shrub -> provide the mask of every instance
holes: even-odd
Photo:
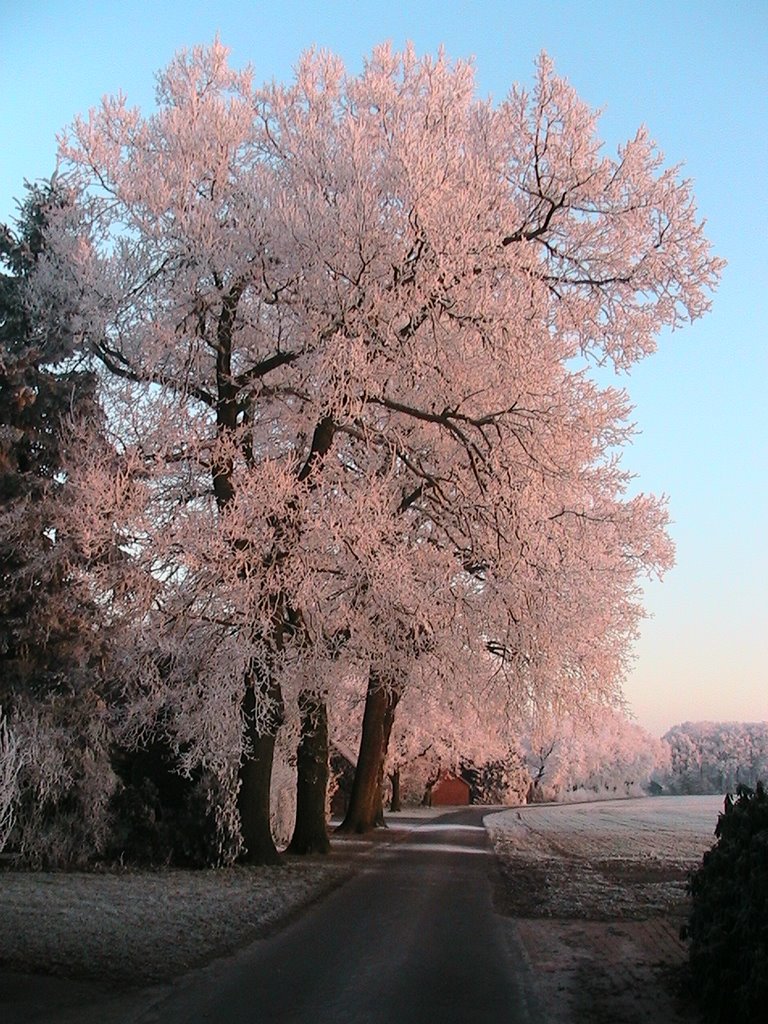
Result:
[[[147,748],[134,752],[122,751],[113,752],[121,782],[110,803],[112,831],[106,853],[107,859],[140,866],[165,865],[199,868],[231,864],[236,857],[240,843],[236,817],[230,812],[235,778],[222,779],[211,772],[198,769],[189,776],[179,775],[173,750],[156,740]]]
[[[45,700],[18,699],[11,724],[22,755],[17,775],[13,826],[6,846],[18,865],[37,869],[84,868],[99,860],[108,841],[110,829],[109,805],[118,781],[111,767],[109,755],[111,736],[102,704],[91,691],[47,695]]]
[[[724,811],[719,817],[715,833],[718,842],[704,856],[701,867],[690,877],[689,888],[693,903],[687,934],[690,940],[690,964],[693,983],[708,1019],[717,1022],[763,1022],[768,1004],[768,795],[759,781],[754,791],[744,786],[738,787],[736,800],[726,796]]]
[[[17,797],[18,781],[22,763],[22,757],[20,745],[14,733],[9,726],[0,707],[0,852],[2,852],[13,828],[15,815],[15,809],[14,805]]]

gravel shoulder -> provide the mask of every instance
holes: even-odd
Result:
[[[714,829],[722,803],[722,797],[660,798],[590,804],[532,806],[485,817],[500,864],[495,899],[497,911],[515,920],[516,931],[534,973],[548,1024],[686,1024],[699,1020],[679,991],[687,950],[678,933],[688,914],[687,876],[714,842]]]

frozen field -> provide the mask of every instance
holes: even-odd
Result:
[[[678,971],[688,955],[678,932],[688,913],[687,876],[715,841],[714,830],[724,799],[719,796],[699,797],[664,797],[585,804],[537,805],[488,816],[485,821],[493,839],[500,866],[495,902],[499,912],[515,919],[515,930],[537,977],[543,1017],[550,1024],[688,1024],[698,1019],[693,1009],[676,994]]]
[[[490,816],[485,823],[512,851],[516,846],[529,852],[537,850],[543,858],[556,855],[562,845],[579,857],[600,860],[615,858],[641,861],[654,860],[688,865],[698,859],[714,843],[714,831],[718,815],[723,806],[723,796],[658,797],[634,800],[607,801],[587,804],[535,805]]]
[[[514,916],[580,918],[585,919],[634,918],[675,910],[682,912],[688,874],[715,841],[714,830],[723,801],[721,796],[665,797],[584,804],[536,805],[486,817],[507,884],[505,898]]]

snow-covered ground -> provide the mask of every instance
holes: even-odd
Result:
[[[678,1016],[659,982],[659,963],[681,962],[685,955],[676,934],[684,914],[686,873],[712,844],[721,797],[660,798],[588,804],[539,805],[489,814],[485,820],[502,866],[495,900],[498,911],[514,919],[527,955],[538,967],[547,1024],[624,1021],[672,1024],[686,1018]],[[7,969],[101,979],[101,985],[143,984],[176,976],[218,954],[237,949],[345,877],[358,857],[380,842],[417,828],[440,830],[442,823],[429,821],[448,809],[433,809],[388,816],[390,836],[335,838],[332,862],[303,861],[276,868],[194,872],[166,871],[101,874],[1,872],[0,877],[0,963]],[[113,1020],[97,1001],[91,1017],[74,1001],[67,1022],[108,1024]],[[70,988],[53,989],[48,1002],[69,998],[82,1001],[83,993]],[[54,979],[28,980],[42,992]],[[113,1019],[122,1021],[123,1003],[116,1001]],[[579,1001],[590,999],[588,1014]]]
[[[660,1024],[679,1024],[697,1019],[693,1010],[677,998],[670,980],[688,955],[678,933],[688,913],[687,876],[715,841],[714,832],[723,797],[665,797],[586,804],[534,805],[485,817],[499,859],[500,879],[496,894],[496,909],[515,920],[516,934],[536,975],[543,1018],[550,1024]]]
[[[273,868],[234,868],[206,871],[167,870],[114,873],[23,872],[5,871],[0,876],[0,965],[15,970],[50,973],[82,978],[96,978],[120,985],[152,982],[178,975],[216,956],[234,950],[319,895],[348,874],[350,865],[306,861]]]
[[[597,860],[620,858],[688,864],[701,858],[703,852],[712,846],[718,814],[723,809],[723,796],[702,796],[664,797],[598,802],[587,804],[533,805],[488,816],[485,820],[490,832],[503,835],[510,849],[518,845],[527,850],[538,849],[542,857],[550,856],[552,840],[574,845],[581,857]]]

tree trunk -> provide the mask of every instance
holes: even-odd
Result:
[[[384,825],[383,804],[383,787],[384,765],[395,712],[400,696],[399,690],[384,684],[375,672],[370,673],[362,729],[359,754],[347,814],[337,830],[343,833],[364,833]]]
[[[245,863],[257,865],[277,864],[281,861],[272,834],[270,816],[270,789],[276,736],[283,719],[283,703],[280,688],[274,684],[265,683],[260,687],[261,695],[272,701],[272,712],[265,732],[259,732],[256,727],[255,712],[257,697],[254,680],[247,680],[242,709],[246,751],[242,755],[239,771],[240,788],[238,795],[238,806],[241,832],[245,849],[240,859]]]
[[[326,822],[326,805],[329,774],[328,720],[326,704],[322,697],[310,691],[302,691],[298,699],[301,718],[301,736],[297,750],[297,800],[295,828],[287,852],[294,854],[329,853],[330,847]]]
[[[402,808],[401,804],[400,787],[400,769],[395,769],[389,776],[391,784],[391,791],[390,812],[400,812]]]

